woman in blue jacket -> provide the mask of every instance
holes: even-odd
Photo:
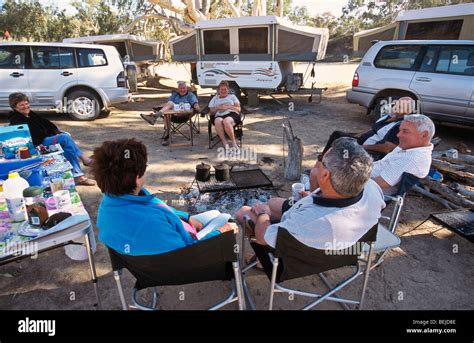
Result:
[[[136,256],[160,254],[187,246],[197,242],[194,236],[186,230],[185,226],[201,230],[202,224],[187,213],[168,206],[161,200],[150,194],[143,186],[145,182],[145,173],[147,165],[147,151],[144,144],[134,139],[123,139],[115,141],[107,141],[94,150],[93,158],[94,162],[91,169],[98,186],[104,194],[98,210],[97,224],[99,231],[99,239],[107,246],[120,253]],[[208,238],[225,231],[237,230],[236,224],[228,223],[204,237]]]

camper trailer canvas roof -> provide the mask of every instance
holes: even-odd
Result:
[[[204,60],[208,61],[231,60],[238,54],[241,61],[248,60],[269,61],[273,60],[280,61],[312,61],[324,59],[329,35],[328,28],[315,28],[304,26],[297,26],[286,20],[275,16],[247,16],[243,17],[224,18],[199,21],[195,26],[195,31],[174,39],[170,41],[173,61],[195,61]],[[262,27],[268,27],[268,35],[262,30],[256,33],[261,34],[261,39],[249,38],[250,33],[244,31],[253,30],[257,31]],[[227,51],[216,53],[213,47],[219,45],[228,45]],[[206,32],[216,30],[215,36],[222,35],[219,39]],[[199,37],[200,51],[197,46],[196,32],[200,32]],[[269,28],[275,24],[275,38],[272,38],[274,33]],[[216,32],[225,30],[228,32]]]
[[[88,36],[72,38],[65,38],[62,42],[69,43],[85,43],[90,42],[90,43],[102,41],[103,42],[110,41],[129,40],[138,41],[141,43],[158,44],[162,41],[153,41],[147,40],[142,37],[130,34],[109,34],[107,35],[102,35]]]
[[[297,26],[293,24],[289,21],[277,16],[246,16],[242,17],[223,18],[210,20],[203,20],[196,23],[195,28],[198,29],[219,28],[236,27],[277,24],[288,28],[294,30],[316,35],[321,35],[328,31],[324,28],[316,28],[305,26]]]
[[[425,19],[440,18],[461,16],[474,15],[474,3],[468,3],[464,4],[452,5],[447,6],[427,8],[418,10],[410,10],[401,12],[397,17],[395,21],[399,21],[416,20]]]

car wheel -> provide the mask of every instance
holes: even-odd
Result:
[[[96,95],[89,91],[83,90],[78,90],[71,92],[68,96],[68,113],[71,118],[75,120],[84,121],[91,121],[96,119],[100,115],[101,107],[99,100]]]

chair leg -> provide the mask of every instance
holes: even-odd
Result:
[[[235,282],[238,301],[239,310],[246,310],[246,304],[245,300],[244,295],[241,272],[239,266],[239,262],[233,262],[232,264],[234,272]]]
[[[152,308],[156,308],[157,301],[158,295],[157,290],[156,292],[156,287],[153,287],[152,292],[153,292],[152,307]]]
[[[212,124],[209,120],[208,123],[208,131],[209,145],[209,149],[212,149]]]
[[[359,304],[359,310],[363,308],[362,307],[365,295],[366,289],[368,282],[371,267],[371,263],[373,252],[374,243],[373,241],[370,245],[369,253],[368,255],[366,269],[365,274],[363,287],[361,296]]]
[[[270,310],[272,310],[273,306],[273,301],[275,289],[276,279],[276,275],[278,267],[279,262],[278,258],[273,258],[272,261],[273,266],[272,271],[271,281],[270,290],[269,309]]]
[[[119,271],[115,271],[113,272],[115,281],[116,281],[117,287],[119,294],[120,299],[123,311],[128,309],[125,299],[122,286],[121,283],[121,270]]]
[[[90,270],[91,274],[91,278],[93,283],[95,293],[97,302],[97,309],[101,311],[102,307],[98,289],[98,281],[95,266],[93,255],[90,238],[89,234],[94,235],[93,231],[91,231],[91,232],[85,235],[84,236],[85,243],[88,257]]]

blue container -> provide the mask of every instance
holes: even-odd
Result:
[[[22,168],[28,166],[32,164],[39,163],[42,161],[41,157],[36,157],[38,158],[33,158],[0,162],[0,179],[4,180],[8,179],[8,175],[10,171]],[[41,186],[43,178],[42,175],[42,169],[41,165],[30,169],[31,175],[26,178],[30,186]]]

